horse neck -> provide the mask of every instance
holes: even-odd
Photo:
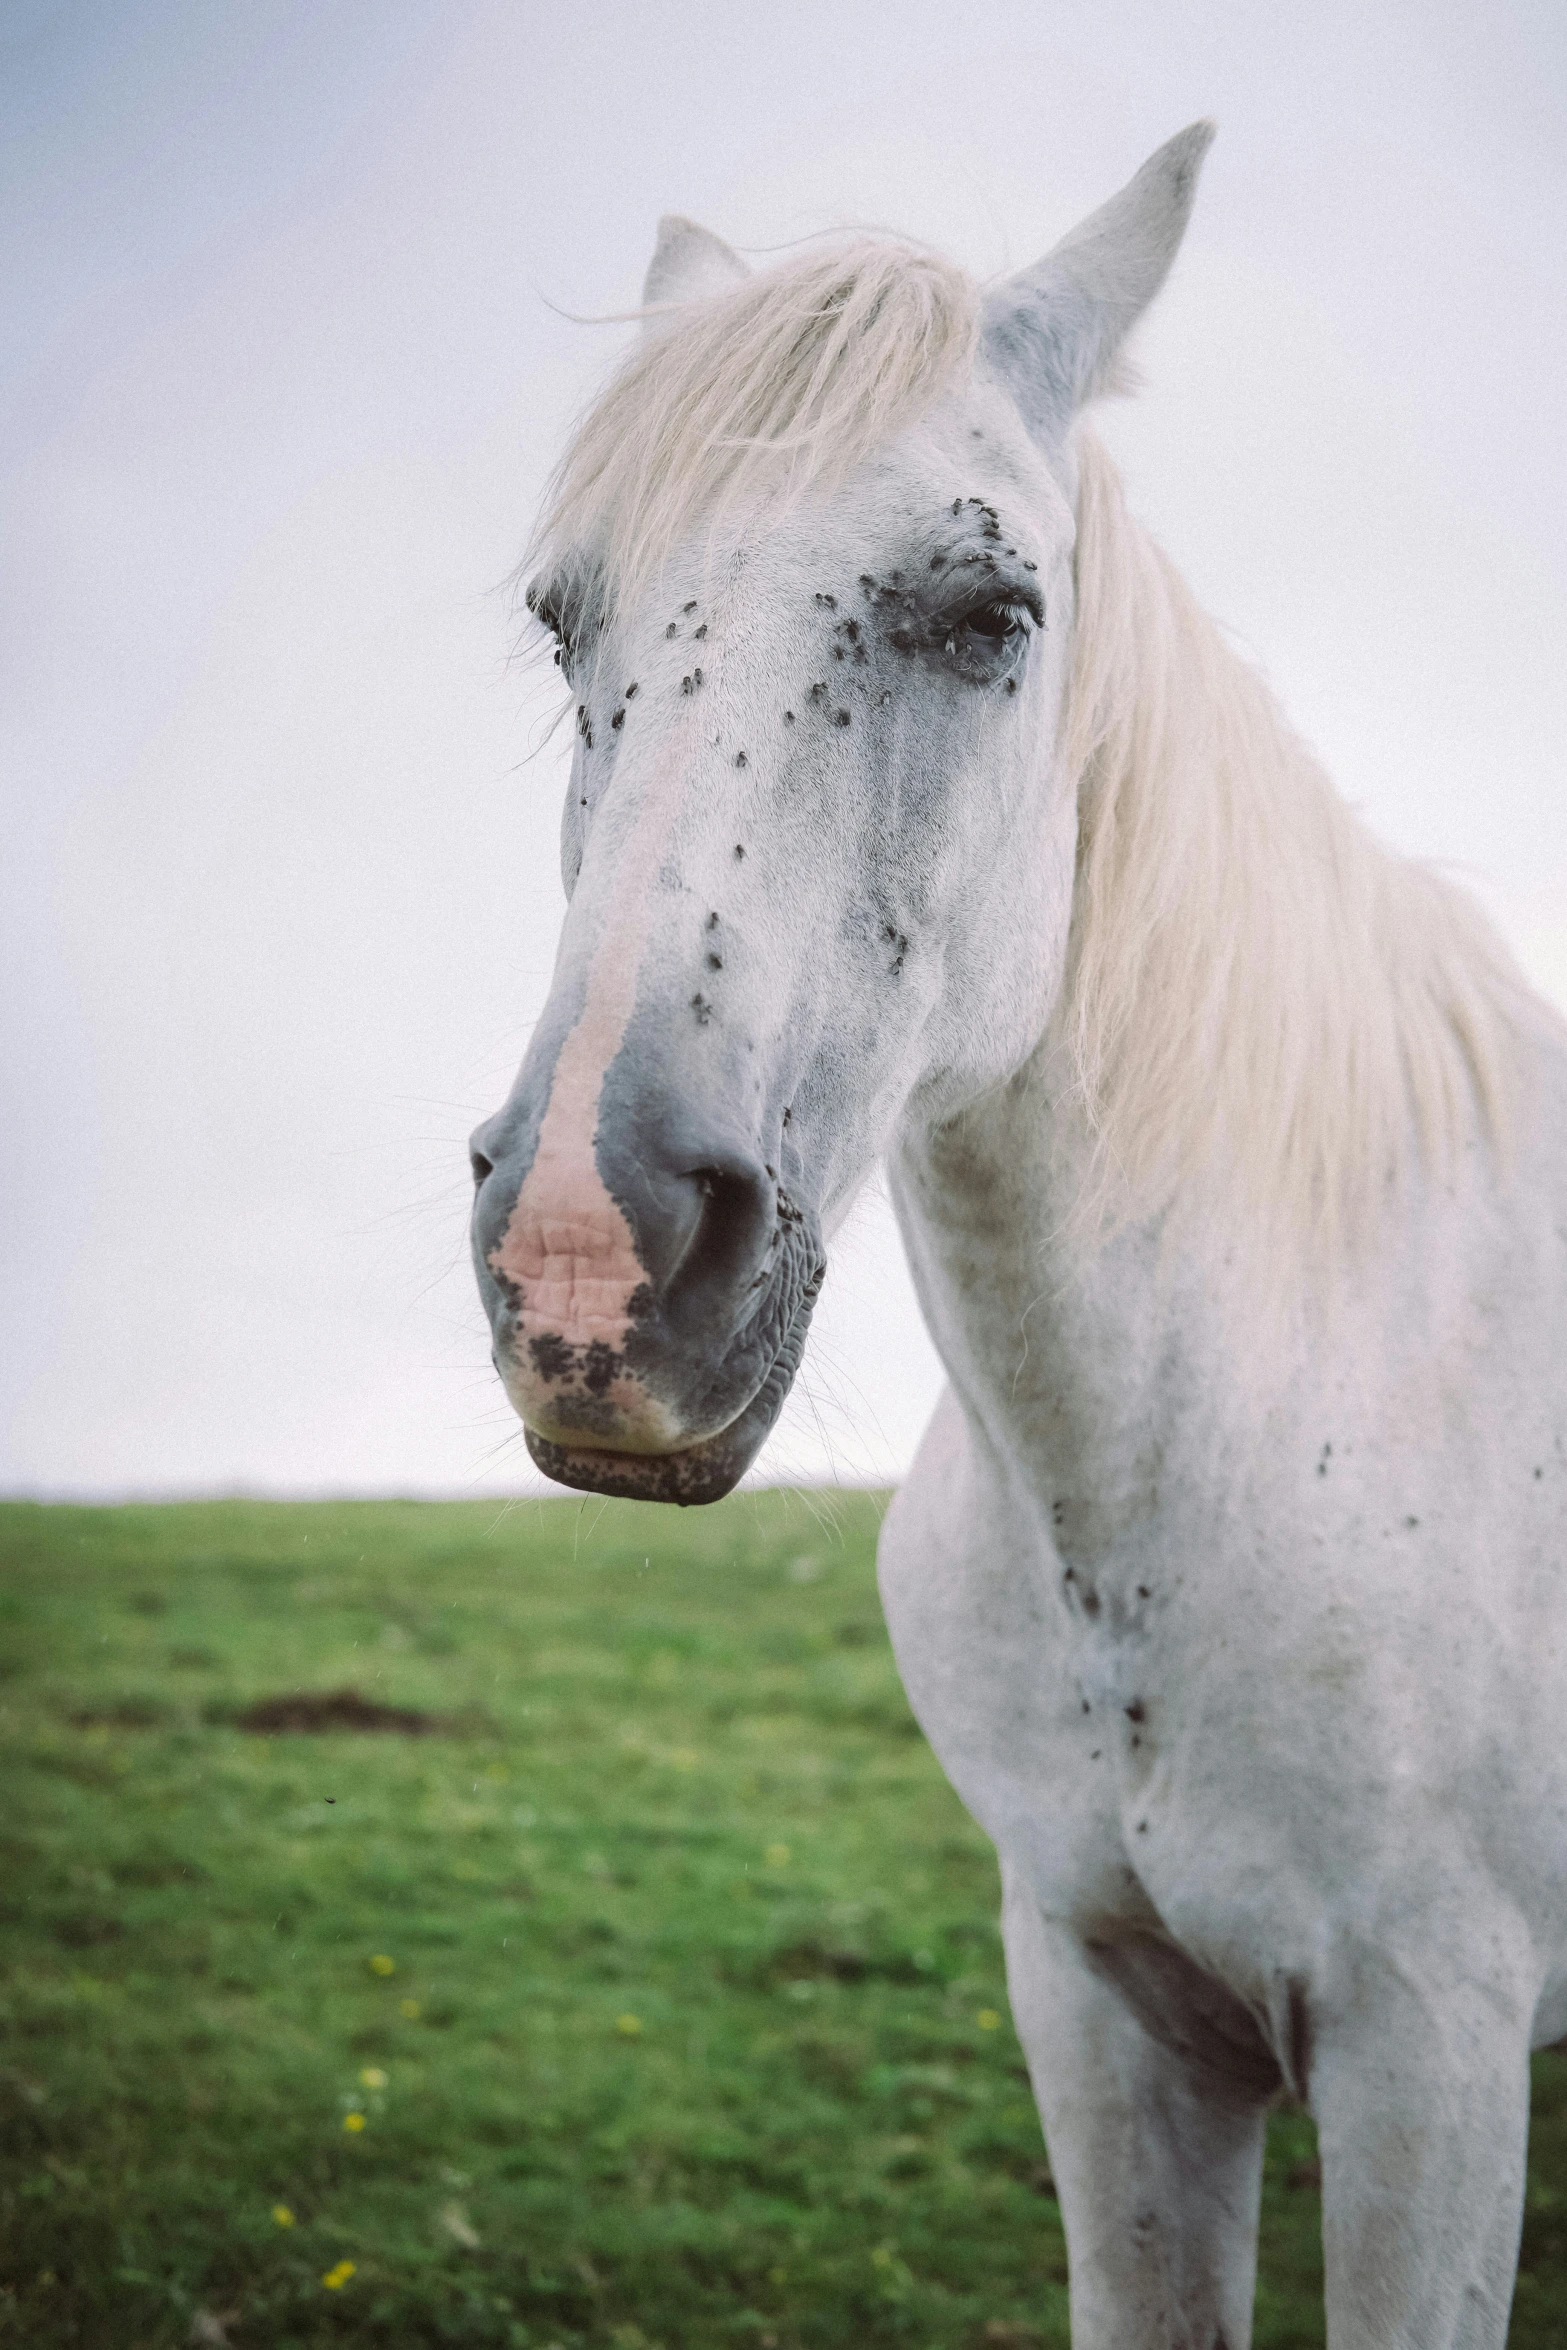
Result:
[[[1110,1498],[1143,1479],[1196,1395],[1222,1412],[1226,1351],[1213,1289],[1195,1263],[1168,1263],[1155,1221],[1127,1227],[1095,1247],[1084,1245],[1077,1213],[1093,1147],[1079,1099],[1060,1073],[1060,1054],[1043,1044],[1022,1072],[943,1126],[910,1125],[901,1137],[891,1170],[895,1202],[924,1317],[968,1416],[1032,1479],[1054,1494],[1069,1488]]]

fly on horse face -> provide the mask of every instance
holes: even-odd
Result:
[[[1567,2033],[1567,1042],[1463,896],[1372,840],[1127,508],[1086,418],[1178,248],[1210,130],[1193,126],[1036,266],[987,290],[923,248],[854,237],[757,274],[703,229],[666,220],[648,276],[641,337],[564,455],[534,551],[530,605],[555,637],[578,723],[562,850],[569,905],[550,997],[510,1100],[476,1135],[475,1253],[499,1370],[541,1468],[577,1489],[692,1503],[725,1493],[755,1457],[797,1368],[830,1237],[871,1168],[885,1160],[920,1298],[950,1384],[882,1535],[882,1595],[909,1699],[959,1793],[999,1848],[1009,1982],[1062,2202],[1077,2350],[1241,2350],[1249,2339],[1265,2117],[1282,2093],[1310,2106],[1322,2144],[1328,2340],[1342,2350],[1501,2350],[1517,2261],[1531,2049]]]

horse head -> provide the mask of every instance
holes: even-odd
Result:
[[[1210,130],[1194,125],[1038,265],[983,295],[956,269],[916,249],[861,239],[755,277],[728,247],[688,222],[666,220],[647,279],[642,340],[563,460],[527,594],[573,690],[577,736],[562,837],[567,913],[547,1004],[509,1100],[474,1136],[474,1256],[500,1373],[538,1465],[569,1486],[681,1502],[710,1501],[735,1484],[773,1424],[798,1364],[833,1228],[909,1108],[943,1120],[1021,1067],[1045,1028],[1065,968],[1076,833],[1075,792],[1057,749],[1073,634],[1074,417],[1114,380],[1118,351],[1175,255]]]

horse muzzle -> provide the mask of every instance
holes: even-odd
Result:
[[[786,1190],[778,1157],[769,1159],[719,1119],[705,1119],[644,1099],[599,1119],[591,1138],[528,1119],[525,1095],[475,1135],[474,1256],[494,1338],[494,1358],[536,1464],[552,1479],[579,1490],[687,1504],[709,1502],[729,1491],[748,1468],[777,1417],[796,1371],[825,1266],[818,1222]],[[521,1166],[530,1126],[535,1133],[531,1164]]]

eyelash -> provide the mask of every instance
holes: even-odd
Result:
[[[968,630],[999,645],[1027,631],[1032,616],[1023,605],[1009,600],[997,598],[975,607],[953,624],[946,638],[946,648],[950,653],[956,651],[956,639],[959,631]],[[977,624],[987,615],[999,615],[1005,624],[996,630],[981,627]]]
[[[535,616],[555,639],[554,664],[562,669],[563,673],[569,676],[572,644],[563,624],[550,612],[541,609]]]
[[[529,612],[555,639],[554,663],[569,681],[575,645],[563,615],[547,590],[529,590],[525,599]]]

